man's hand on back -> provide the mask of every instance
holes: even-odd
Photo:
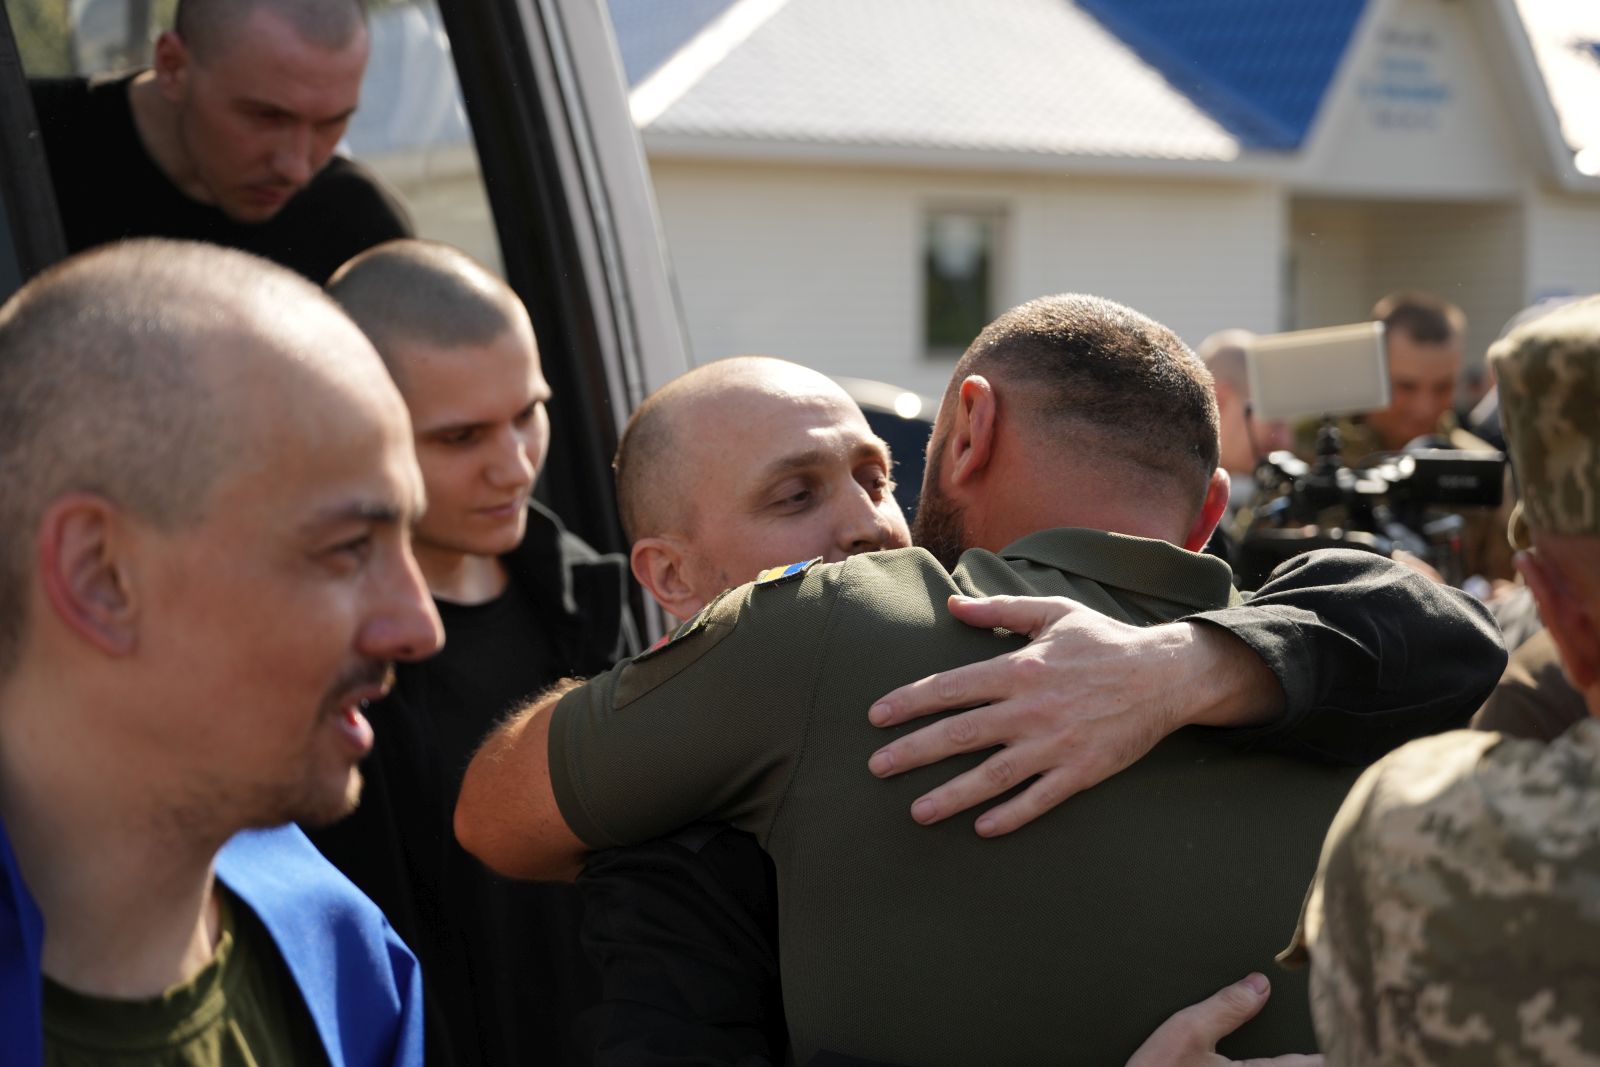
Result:
[[[1267,1059],[1231,1061],[1215,1051],[1216,1043],[1258,1014],[1270,995],[1270,984],[1262,974],[1253,974],[1201,1002],[1179,1011],[1162,1024],[1138,1049],[1125,1067],[1292,1067],[1322,1067],[1323,1056],[1290,1054]]]
[[[1248,647],[1221,628],[1196,622],[1143,627],[1123,623],[1065,598],[997,597],[976,599],[954,596],[949,603],[953,615],[972,626],[1005,628],[1034,638],[1028,646],[1010,653],[926,678],[889,693],[869,710],[874,726],[891,726],[950,709],[969,708],[895,741],[874,754],[868,765],[878,777],[887,777],[962,753],[1001,746],[982,763],[915,801],[911,812],[919,823],[934,823],[996,796],[1037,775],[1025,791],[980,815],[975,828],[983,837],[1006,834],[1136,762],[1168,734],[1187,724],[1241,726],[1269,719],[1280,712],[1285,698],[1276,677]]]

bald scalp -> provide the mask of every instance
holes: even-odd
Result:
[[[85,492],[101,496],[162,530],[178,529],[203,517],[219,476],[246,461],[264,461],[251,455],[252,430],[275,415],[253,410],[266,376],[316,376],[321,386],[356,385],[361,368],[340,366],[339,326],[364,350],[359,333],[314,285],[284,269],[240,252],[184,242],[147,240],[118,243],[68,260],[35,278],[0,308],[0,505],[0,677],[11,670],[22,642],[35,533],[47,507],[66,493]],[[382,370],[368,350],[371,373],[382,379]]]
[[[1065,294],[1033,300],[1001,315],[980,334],[958,363],[942,403],[941,420],[947,419],[964,379],[981,374],[993,384],[999,404],[1009,408],[1025,427],[1040,462],[1057,460],[1091,464],[1099,471],[1113,473],[1135,493],[1155,499],[1154,492],[1177,489],[1197,514],[1218,463],[1219,421],[1210,372],[1171,330],[1134,310],[1106,299],[1080,294]]]
[[[784,396],[845,395],[838,385],[822,374],[789,361],[765,356],[737,356],[709,363],[689,371],[656,391],[636,410],[626,426],[614,462],[619,508],[629,542],[674,531],[685,532],[693,523],[695,498],[685,481],[683,455],[691,441],[714,430],[716,414],[738,411],[737,405]]]
[[[365,4],[360,0],[178,0],[173,27],[191,54],[201,62],[221,54],[237,41],[241,27],[256,9],[266,9],[286,21],[302,39],[327,50],[338,51],[346,48],[367,25]]]
[[[419,344],[435,350],[488,345],[512,330],[531,328],[525,307],[515,292],[493,273],[464,252],[440,242],[417,239],[401,239],[383,243],[356,256],[338,269],[328,283],[327,291],[372,341],[395,380],[404,386],[406,346]]]
[[[1241,395],[1249,396],[1247,351],[1255,335],[1248,331],[1240,329],[1229,329],[1210,335],[1202,341],[1197,351],[1197,355],[1211,373],[1216,384],[1228,386]]]

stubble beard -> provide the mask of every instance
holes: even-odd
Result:
[[[965,509],[951,500],[939,487],[937,477],[937,458],[943,454],[945,434],[937,434],[930,450],[930,462],[927,469],[911,531],[913,544],[930,552],[947,571],[953,571],[964,549]]]

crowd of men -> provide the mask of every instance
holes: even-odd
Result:
[[[1583,712],[1530,741],[1461,727],[1500,680],[1507,656],[1494,616],[1474,598],[1380,555],[1332,550],[1296,557],[1248,597],[1206,547],[1263,447],[1287,442],[1288,429],[1252,420],[1238,334],[1190,349],[1133,308],[1075,293],[1033,300],[996,318],[957,363],[937,413],[914,527],[894,503],[892,455],[830,379],[783,360],[750,356],[706,364],[660,390],[632,415],[615,462],[629,558],[597,555],[531,496],[548,452],[550,395],[528,311],[501,279],[454,248],[411,238],[398,201],[332,149],[355,106],[368,43],[361,7],[348,0],[183,0],[149,70],[106,82],[40,84],[35,95],[74,257],[39,275],[0,314],[0,1063],[663,1064],[1216,1063],[1228,1055],[1329,1063],[1581,1063],[1600,1055],[1594,887],[1600,875],[1600,303],[1583,301],[1519,324],[1493,350],[1501,421],[1520,483],[1516,563]],[[1443,432],[1460,359],[1460,312],[1411,295],[1384,303],[1395,404],[1361,424],[1384,449]],[[629,610],[628,574],[682,625],[644,651]],[[125,198],[92,188],[83,153],[111,145],[130,161]]]

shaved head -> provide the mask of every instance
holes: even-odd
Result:
[[[226,51],[249,16],[258,9],[267,9],[283,19],[305,40],[322,48],[336,51],[345,48],[366,25],[365,7],[361,0],[179,0],[172,27],[195,57],[202,62]]]
[[[695,472],[684,460],[690,437],[716,434],[719,424],[754,406],[818,395],[842,398],[854,408],[854,402],[829,377],[789,361],[763,356],[740,356],[717,361],[689,371],[650,396],[634,413],[624,432],[614,464],[622,520],[629,540],[690,529],[695,522],[693,480]]]
[[[892,457],[855,402],[832,379],[797,364],[766,357],[737,357],[699,367],[659,390],[636,411],[623,436],[616,461],[619,504],[632,545],[631,561],[636,577],[672,615],[685,619],[724,589],[753,579],[765,568],[820,557],[834,562],[856,553],[909,545],[909,532],[893,494]]]
[[[341,267],[328,282],[328,292],[368,336],[403,389],[406,346],[423,345],[436,350],[483,347],[516,330],[532,331],[522,301],[500,278],[462,251],[443,243],[416,239],[403,239],[383,243],[358,255]]]
[[[1230,387],[1243,395],[1249,395],[1247,351],[1255,335],[1249,331],[1238,329],[1229,329],[1212,334],[1203,340],[1197,350],[1197,354],[1217,383]]]
[[[1177,483],[1199,502],[1218,460],[1217,416],[1211,373],[1180,339],[1167,328],[1132,309],[1102,298],[1080,294],[1064,294],[1030,301],[1001,315],[980,334],[958,363],[944,397],[941,414],[952,407],[964,378],[977,374],[1012,386],[1010,396],[1032,439],[1055,447],[1059,455],[1086,456],[1126,471],[1132,483],[1153,493]]]
[[[276,409],[273,399],[286,380],[312,378],[322,394],[387,387],[378,361],[352,324],[307,280],[249,255],[211,246],[165,241],[119,243],[69,260],[34,279],[0,309],[0,516],[0,676],[11,668],[22,640],[35,527],[51,502],[70,492],[95,493],[160,528],[177,529],[206,515],[211,489],[228,469],[255,461],[253,443],[264,425],[290,430],[304,416],[295,404]],[[350,343],[369,357],[366,366],[349,364]]]

